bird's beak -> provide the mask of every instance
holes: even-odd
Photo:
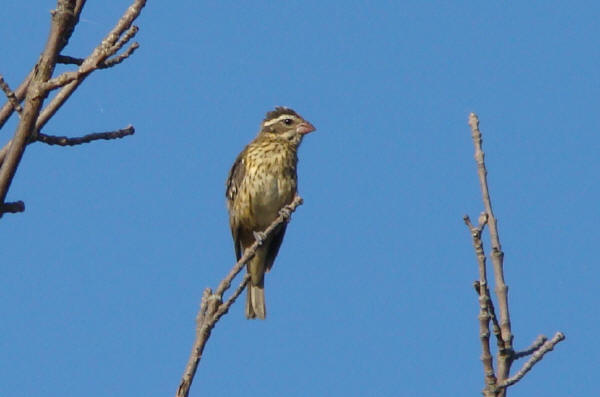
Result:
[[[316,128],[310,123],[306,121],[303,122],[297,126],[296,130],[297,132],[298,133],[302,135],[307,134],[316,130]]]

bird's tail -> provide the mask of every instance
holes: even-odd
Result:
[[[264,282],[259,285],[253,285],[250,281],[248,284],[246,305],[245,314],[248,319],[253,319],[257,318],[265,320],[266,315],[266,310],[264,288]]]

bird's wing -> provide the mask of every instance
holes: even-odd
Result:
[[[265,266],[268,272],[270,270],[277,255],[284,237],[287,226],[284,222],[278,229],[273,232],[271,241],[266,255]]]
[[[244,159],[244,154],[246,150],[244,150],[237,157],[230,171],[226,181],[226,197],[230,220],[230,226],[234,244],[237,260],[239,260],[242,254],[242,247],[239,234],[239,224],[236,218],[234,208],[234,202],[245,175],[246,169]]]

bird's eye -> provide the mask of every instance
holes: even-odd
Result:
[[[291,120],[293,119],[287,118],[282,121],[287,125],[291,125],[293,121]]]

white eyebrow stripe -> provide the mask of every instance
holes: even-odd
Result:
[[[267,126],[268,126],[272,125],[280,121],[288,118],[292,118],[297,119],[296,116],[292,115],[285,114],[275,118],[277,119],[270,120],[264,123],[265,128]]]

